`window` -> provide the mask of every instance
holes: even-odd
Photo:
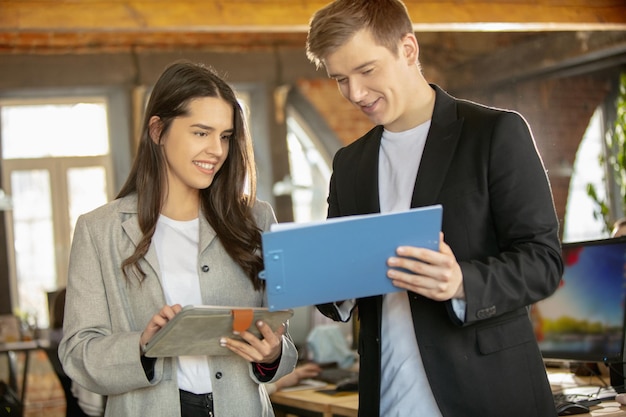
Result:
[[[339,148],[341,143],[334,133],[306,98],[302,96],[296,88],[292,88],[288,94],[286,110],[287,144],[290,171],[290,175],[273,186],[273,195],[291,195],[294,221],[299,222],[323,221],[327,216],[327,203],[328,189],[331,173],[332,157]],[[331,324],[339,326],[346,339],[348,346],[352,346],[355,333],[353,328],[355,321],[351,320],[346,323],[335,322],[324,316],[314,307],[307,306],[294,309],[294,314],[290,322],[290,334],[301,352],[306,356],[307,337],[312,328],[318,325]]]
[[[8,247],[12,300],[19,310],[35,318],[39,327],[48,327],[47,293],[65,285],[71,240],[76,219],[79,215],[105,203],[112,197],[113,187],[108,123],[107,100],[103,97],[74,97],[72,98],[20,99],[0,101],[0,132],[2,155],[2,187],[13,199],[13,210],[8,212],[7,221],[8,242],[15,242]]]
[[[295,87],[288,92],[286,111],[287,143],[290,171],[290,175],[274,185],[273,190],[274,195],[291,195],[293,206],[294,221],[303,222],[324,220],[327,215],[327,203],[328,189],[331,173],[332,157],[340,146],[340,141],[312,105]]]
[[[586,189],[589,183],[594,184],[601,198],[606,194],[606,187],[604,177],[604,168],[600,165],[599,158],[603,151],[602,137],[603,133],[602,124],[602,112],[599,107],[594,113],[578,148],[570,182],[564,225],[563,242],[570,242],[599,239],[608,237],[603,225],[602,218],[595,219],[594,212],[596,205],[588,195]]]
[[[325,219],[327,214],[327,205],[326,200],[331,172],[330,165],[322,154],[320,148],[315,143],[315,139],[308,134],[304,126],[300,115],[290,110],[287,119],[287,140],[291,177],[287,179],[290,183],[280,185],[285,188],[281,190],[281,186],[274,188],[278,192],[290,192],[293,204],[295,222],[305,222]]]

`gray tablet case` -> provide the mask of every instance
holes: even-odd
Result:
[[[187,305],[148,342],[144,348],[144,355],[148,357],[169,357],[193,355],[207,355],[212,356],[233,354],[230,350],[220,345],[220,338],[226,337],[242,340],[239,336],[233,334],[234,329],[240,332],[246,330],[260,337],[260,332],[255,325],[257,321],[262,320],[274,330],[287,321],[293,314],[293,310],[283,310],[271,312],[264,308],[227,307],[221,306],[202,306]]]

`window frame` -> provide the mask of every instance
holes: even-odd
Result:
[[[120,189],[130,170],[132,161],[131,118],[131,101],[128,92],[122,88],[102,87],[87,87],[66,89],[50,88],[31,90],[22,89],[0,92],[0,106],[15,105],[66,104],[80,101],[89,102],[97,101],[105,103],[109,136],[109,151],[108,155],[68,157],[4,159],[0,147],[0,186],[11,196],[11,170],[30,170],[47,169],[51,174],[57,170],[59,177],[50,177],[52,194],[55,182],[64,181],[62,189],[67,190],[67,173],[70,168],[100,166],[105,169],[107,188],[106,192],[108,202],[114,198],[116,190]],[[71,245],[73,225],[69,225],[69,210],[60,210],[53,205],[63,200],[67,206],[69,197],[66,193],[62,195],[51,196],[53,207],[53,235],[55,248],[56,288],[64,287],[67,282],[67,262]],[[6,236],[8,281],[11,304],[14,310],[20,307],[15,252],[13,222],[13,211],[7,211],[4,216]]]

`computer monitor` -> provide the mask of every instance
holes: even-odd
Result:
[[[591,241],[564,243],[562,249],[564,264],[564,273],[558,288],[553,295],[533,305],[531,309],[531,314],[538,343],[544,359],[584,363],[603,362],[614,368],[618,374],[623,374],[626,278],[626,238],[612,238]],[[619,378],[623,385],[623,375]]]

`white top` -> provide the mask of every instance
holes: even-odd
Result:
[[[152,243],[155,247],[161,271],[163,287],[167,304],[194,305],[202,304],[201,293],[197,268],[197,256],[199,245],[199,219],[188,221],[176,221],[161,215],[158,220]],[[212,386],[209,366],[206,356],[179,356],[177,363],[178,385],[180,389],[197,394],[212,392]]]
[[[427,379],[415,335],[407,292],[402,291],[386,294],[383,299],[381,345],[381,391],[380,416],[393,417],[406,415],[406,410],[411,410],[410,415],[441,416]],[[379,194],[381,213],[409,210],[416,179],[430,124],[429,121],[411,129],[401,132],[392,132],[384,130],[382,137],[379,158]]]
[[[379,156],[379,200],[381,213],[409,210],[414,187],[430,124],[430,120],[418,126],[404,132],[391,132],[384,129],[381,141]]]
[[[381,332],[381,375],[380,416],[393,417],[406,415],[406,410],[411,410],[411,415],[441,416],[426,376],[418,344],[416,340],[407,292],[401,291],[387,294],[383,298],[383,306]],[[383,131],[379,156],[379,200],[381,213],[409,210],[418,171],[431,122],[428,121],[416,127],[403,132],[395,132]],[[458,318],[464,321],[466,304],[464,300],[452,299],[452,306]],[[347,320],[356,300],[347,300],[338,307],[342,320]]]

